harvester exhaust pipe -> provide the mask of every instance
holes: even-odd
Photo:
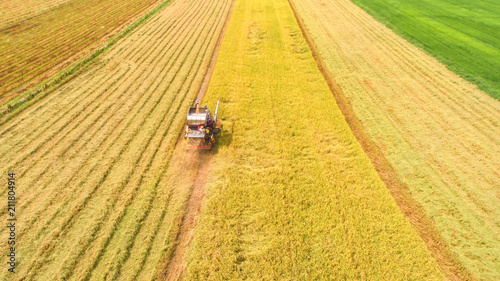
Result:
[[[219,103],[219,101],[217,101],[216,110],[215,110],[213,122],[216,122],[217,115]]]

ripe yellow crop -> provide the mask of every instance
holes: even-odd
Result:
[[[187,273],[188,280],[239,280],[247,278],[257,280],[315,280],[319,279],[378,280],[426,280],[443,279],[442,272],[416,232],[401,213],[347,124],[317,67],[286,0],[237,0],[205,101],[212,107],[217,100],[221,101],[219,113],[225,128],[212,162],[212,171],[209,175],[205,205],[189,255]]]
[[[394,174],[408,189],[411,195],[433,221],[434,227],[423,226],[422,233],[436,232],[444,241],[429,244],[449,245],[451,251],[440,246],[438,255],[458,259],[468,271],[478,278],[488,280],[500,280],[500,198],[499,194],[500,172],[500,103],[449,70],[437,60],[406,41],[352,3],[344,0],[324,1],[292,0],[316,46],[320,57],[352,107],[353,112],[362,125],[368,137],[374,142],[380,153],[395,170]],[[428,8],[424,10],[437,20],[411,15],[410,17],[448,28],[453,26],[439,24],[439,14]],[[478,2],[474,2],[470,11],[483,11]],[[415,32],[426,31],[413,23]],[[447,1],[433,1],[432,5],[441,5]],[[399,7],[396,12],[405,15],[403,7]],[[482,25],[481,33],[489,34]],[[438,37],[441,33],[437,31],[432,36]],[[467,39],[458,36],[457,42]],[[444,34],[442,45],[447,45]],[[457,17],[447,15],[454,20],[458,21]],[[488,16],[479,16],[483,21]],[[458,11],[455,4],[449,4]],[[472,28],[476,28],[470,23],[466,24]],[[418,5],[415,1],[406,2]],[[384,10],[385,15],[391,12]]]

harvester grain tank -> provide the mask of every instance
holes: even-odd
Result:
[[[200,100],[196,100],[195,106],[189,108],[186,121],[185,137],[188,141],[190,145],[190,148],[201,149],[211,149],[215,143],[217,134],[221,132],[222,126],[221,122],[217,120],[217,114],[219,105],[219,101],[217,101],[217,105],[213,117],[207,107],[199,107]]]

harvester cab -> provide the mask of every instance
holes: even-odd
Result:
[[[217,119],[217,114],[219,103],[217,100],[217,105],[213,117],[207,107],[199,107],[200,100],[196,100],[195,106],[189,108],[186,121],[185,137],[188,141],[190,145],[190,148],[199,149],[211,149],[216,141],[216,135],[222,130],[222,124]]]

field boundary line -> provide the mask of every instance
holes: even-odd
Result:
[[[193,239],[195,230],[198,224],[203,208],[203,200],[205,196],[205,188],[209,172],[211,168],[211,163],[212,155],[201,155],[201,159],[207,161],[199,163],[195,178],[200,180],[192,184],[190,193],[188,198],[176,232],[174,235],[175,239],[173,246],[166,254],[166,262],[164,268],[159,271],[164,280],[182,280],[186,267],[187,251]],[[200,99],[205,95],[216,64],[218,55],[233,11],[235,0],[231,0],[231,4],[220,34],[213,52],[202,83],[200,86],[196,99]]]
[[[351,130],[374,166],[378,174],[389,190],[396,203],[401,211],[415,228],[442,269],[448,279],[453,280],[474,280],[473,276],[461,263],[456,255],[451,250],[437,229],[433,220],[429,217],[424,210],[411,195],[409,189],[399,178],[395,170],[384,156],[376,144],[370,138],[365,131],[363,125],[357,118],[348,98],[344,95],[340,86],[335,82],[333,74],[329,71],[319,54],[318,50],[295,6],[291,0],[287,0],[292,10],[296,20],[316,62],[317,66],[327,83],[343,115]]]
[[[87,55],[81,58],[74,63],[58,72],[51,77],[24,93],[18,96],[0,108],[0,125],[4,124],[7,121],[21,112],[32,104],[41,99],[82,72],[96,60],[101,54],[106,52],[120,40],[141,26],[171,3],[174,0],[165,0],[126,27],[108,40],[102,43],[101,46],[92,51]]]

